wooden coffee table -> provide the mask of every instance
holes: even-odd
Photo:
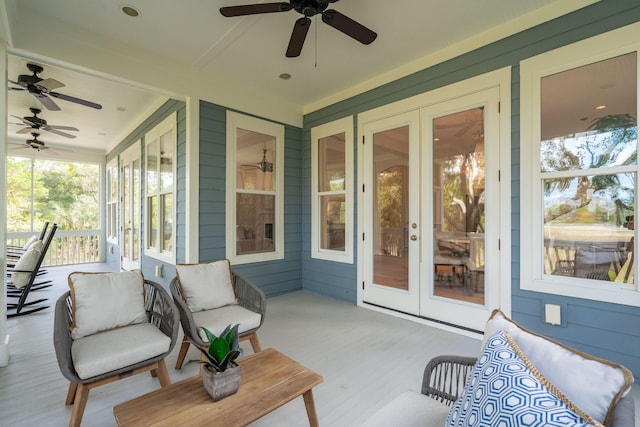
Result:
[[[244,426],[269,413],[302,394],[311,427],[319,426],[312,392],[312,388],[323,381],[322,377],[279,352],[271,348],[238,360],[241,367],[241,384],[238,392],[215,403],[202,385],[201,375],[189,378],[115,406],[113,410],[118,426],[172,426],[181,425],[196,426],[205,425]]]

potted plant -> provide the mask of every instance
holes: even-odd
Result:
[[[206,335],[209,342],[209,347],[205,349],[198,347],[207,360],[199,360],[205,366],[202,371],[203,379],[203,385],[215,402],[238,391],[240,384],[240,367],[235,361],[241,354],[239,347],[238,330],[239,324],[235,325],[228,325],[219,337],[214,334],[205,327],[201,328]]]

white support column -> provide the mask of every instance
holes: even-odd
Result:
[[[195,96],[189,96],[186,100],[186,187],[185,201],[186,207],[185,243],[186,247],[185,260],[186,263],[199,263],[199,128],[200,106],[200,99]]]
[[[0,192],[2,199],[6,200],[7,191],[6,187],[7,177],[6,173],[7,139],[7,84],[2,84],[0,90],[0,136],[0,151],[2,154],[0,164]],[[9,362],[9,338],[6,325],[7,321],[6,314],[6,280],[3,279],[0,294],[0,309],[2,314],[0,317],[0,367],[7,366]],[[6,277],[6,202],[0,206],[0,272],[3,278]],[[0,41],[0,75],[7,76],[7,47],[5,42]]]

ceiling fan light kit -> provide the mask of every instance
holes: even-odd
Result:
[[[371,44],[378,36],[375,32],[334,9],[328,9],[329,4],[339,0],[291,0],[287,2],[267,3],[222,7],[219,12],[226,17],[232,17],[272,13],[286,12],[293,10],[304,16],[296,20],[289,42],[286,53],[286,57],[296,57],[300,55],[303,46],[311,23],[310,17],[320,14],[323,22],[365,45]]]

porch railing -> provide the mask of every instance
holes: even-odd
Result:
[[[100,250],[101,244],[100,240],[101,230],[57,230],[42,265],[51,266],[101,262],[101,255]],[[7,234],[7,245],[22,247],[35,232],[11,232]]]

